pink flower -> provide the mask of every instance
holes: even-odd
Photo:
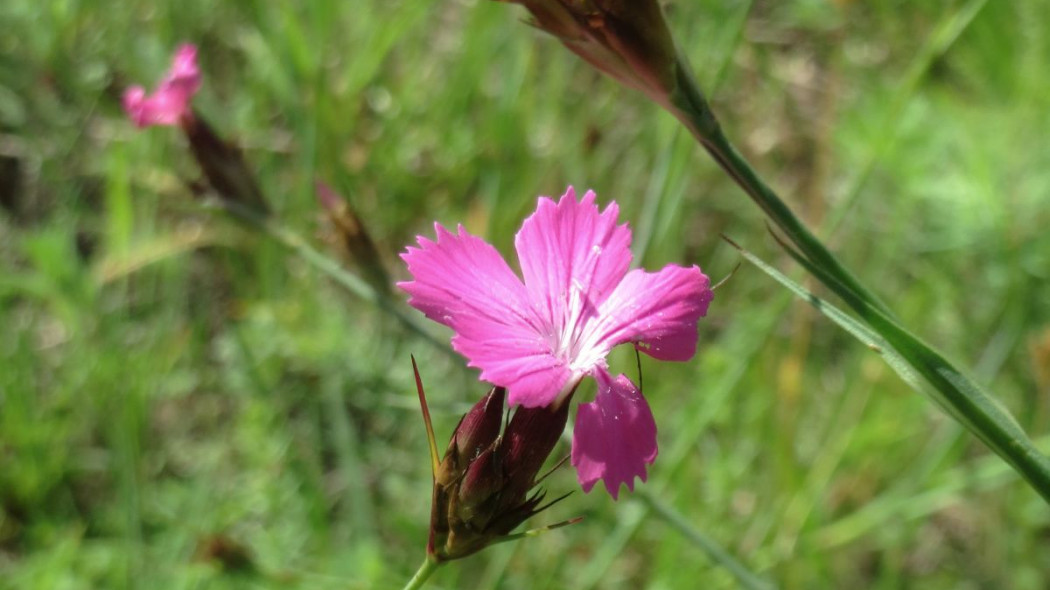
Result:
[[[509,403],[532,407],[560,404],[585,376],[594,376],[599,388],[594,402],[581,404],[576,421],[571,459],[583,489],[588,492],[600,478],[615,499],[622,482],[632,490],[635,476],[646,479],[646,467],[657,455],[656,428],[652,413],[637,387],[625,375],[611,376],[605,359],[615,345],[630,343],[656,359],[686,361],[696,353],[698,319],[705,314],[712,296],[709,280],[697,267],[668,266],[656,273],[628,269],[631,261],[629,227],[617,224],[618,206],[613,202],[601,213],[590,190],[579,202],[571,186],[557,203],[541,196],[536,212],[526,220],[514,239],[524,281],[515,274],[493,246],[459,228],[455,234],[435,223],[436,241],[418,237],[419,248],[411,247],[402,255],[414,280],[398,284],[411,296],[408,303],[455,332],[451,345],[468,359],[470,366],[481,369],[480,379],[508,389]]]
[[[189,103],[201,84],[201,75],[196,61],[197,49],[194,45],[184,44],[177,48],[171,68],[152,95],[148,96],[142,86],[134,86],[127,89],[123,96],[123,104],[125,111],[134,124],[140,128],[152,125],[175,125],[185,116],[189,116]]]

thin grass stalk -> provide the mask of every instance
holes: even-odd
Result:
[[[372,303],[395,319],[410,332],[419,337],[435,348],[455,359],[460,359],[447,343],[434,336],[421,322],[391,299],[388,295],[380,292],[367,281],[347,270],[336,260],[320,252],[294,231],[276,221],[272,217],[263,215],[249,208],[228,200],[217,200],[218,206],[241,222],[272,239],[297,255],[303,260],[326,275],[352,294],[367,302]]]
[[[792,247],[782,244],[799,263],[825,286],[840,297],[873,330],[888,342],[900,355],[934,390],[933,399],[1015,469],[1050,504],[1050,459],[1039,451],[1010,413],[997,400],[938,353],[901,325],[888,306],[854,276],[795,215],[787,205],[765,182],[728,139],[684,59],[679,57],[675,66],[676,85],[665,106],[681,121],[716,162],[763,211],[772,223],[781,230]]]
[[[687,66],[680,62],[676,69],[678,76],[676,92],[671,97],[671,111],[686,127],[716,162],[787,236],[794,245],[812,261],[826,269],[838,282],[832,289],[841,288],[858,295],[888,315],[893,313],[850,272],[794,214],[786,204],[766,183],[726,137],[717,119]]]
[[[635,496],[649,508],[653,514],[659,517],[667,523],[676,531],[708,555],[711,560],[729,571],[735,578],[741,587],[751,590],[772,590],[776,587],[754,574],[732,556],[716,542],[694,526],[679,513],[670,506],[644,489],[636,492]]]
[[[878,353],[914,388],[927,394],[958,422],[968,429],[1011,466],[1050,504],[1050,460],[1038,449],[1009,412],[993,397],[949,363],[944,357],[909,332],[893,319],[855,293],[841,287],[834,289],[862,320],[863,324],[802,288],[768,264],[730,241],[749,262],[813,305],[827,317]],[[824,269],[782,243],[786,250],[811,274],[826,285],[836,280]],[[923,381],[933,389],[923,386]]]

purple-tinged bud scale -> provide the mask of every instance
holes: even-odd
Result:
[[[511,532],[529,518],[548,506],[540,506],[545,493],[533,490],[537,483],[537,474],[560,438],[568,417],[568,398],[556,408],[518,408],[501,437],[506,390],[498,387],[489,391],[460,421],[435,472],[430,532],[427,551],[431,559],[440,562],[466,557],[491,544],[507,539]]]
[[[532,15],[534,25],[556,37],[570,50],[596,68],[627,86],[643,92],[662,105],[669,105],[678,80],[679,55],[657,0],[503,0],[523,5]]]

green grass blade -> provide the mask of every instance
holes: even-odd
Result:
[[[946,15],[932,30],[928,38],[908,68],[890,104],[870,151],[848,183],[843,193],[842,204],[836,208],[826,225],[831,234],[835,232],[849,213],[853,210],[873,174],[886,154],[892,150],[906,106],[911,102],[917,92],[920,82],[924,80],[936,63],[958,39],[987,4],[988,0],[973,0]]]
[[[770,590],[775,588],[772,584],[758,577],[745,567],[716,542],[701,531],[694,527],[672,508],[657,498],[647,489],[640,489],[635,493],[635,497],[651,509],[655,515],[659,517],[696,546],[706,553],[711,560],[728,570],[734,576],[741,587],[753,590]]]
[[[866,326],[811,293],[754,255],[734,244],[744,258],[801,298],[809,302],[831,320],[881,355],[909,385],[930,397],[1020,473],[1044,499],[1050,502],[1050,460],[1042,454],[1008,411],[986,391],[956,368],[943,357],[865,299],[846,290],[835,290],[865,322]],[[811,273],[827,285],[835,281],[827,271],[789,248],[788,252]]]
[[[826,247],[763,180],[754,168],[725,135],[711,107],[687,66],[680,60],[676,72],[678,77],[676,90],[671,98],[671,113],[676,116],[722,169],[790,240],[805,256],[828,270],[828,274],[834,278],[834,287],[858,296],[889,315],[889,308],[872,292],[867,289]]]

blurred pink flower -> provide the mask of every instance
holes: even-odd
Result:
[[[398,284],[411,295],[409,303],[436,321],[454,329],[453,348],[468,358],[470,366],[481,369],[480,379],[508,389],[509,403],[536,407],[560,404],[588,374],[596,379],[599,388],[594,402],[581,404],[576,421],[571,459],[583,489],[588,492],[600,478],[615,499],[622,482],[632,490],[635,476],[646,479],[646,468],[657,456],[656,428],[650,408],[636,386],[625,375],[611,376],[605,359],[614,346],[631,342],[641,351],[660,360],[686,361],[697,351],[697,320],[705,314],[712,297],[709,280],[698,267],[667,266],[657,273],[629,269],[631,232],[626,224],[618,225],[618,205],[611,203],[600,213],[591,190],[579,202],[571,186],[557,203],[546,197],[539,198],[537,210],[526,220],[514,239],[524,281],[515,274],[493,246],[459,228],[455,234],[435,223],[436,241],[418,236],[419,248],[411,247],[402,255],[414,280]]]
[[[197,51],[195,45],[183,44],[177,48],[171,67],[152,95],[147,96],[144,88],[140,86],[133,86],[127,89],[123,96],[123,104],[125,111],[134,124],[140,128],[152,125],[174,125],[190,113],[189,106],[191,99],[201,86],[201,75],[196,61]]]

